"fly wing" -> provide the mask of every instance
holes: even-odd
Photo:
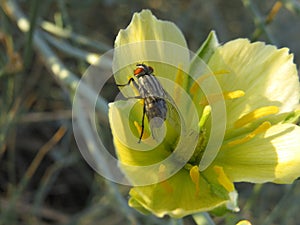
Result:
[[[180,132],[183,127],[184,129],[184,124],[182,124],[181,115],[179,110],[175,102],[171,96],[166,92],[165,93],[165,98],[167,107],[167,111],[168,111],[166,120],[170,127],[175,130],[179,132]]]
[[[168,93],[164,91],[164,98],[157,101],[155,107],[157,111],[156,110],[156,115],[162,115],[160,116],[154,117],[151,115],[147,115],[148,119],[150,122],[150,127],[152,135],[152,136],[155,140],[159,142],[163,140],[166,135],[178,136],[180,134],[181,130],[180,117],[178,109],[174,101]],[[174,140],[174,138],[170,138],[170,140]],[[165,123],[165,126],[163,126],[163,123]]]

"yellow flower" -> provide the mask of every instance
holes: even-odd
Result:
[[[259,183],[265,182],[290,183],[300,175],[300,128],[293,123],[299,116],[298,106],[300,91],[296,67],[293,63],[293,57],[286,48],[281,49],[259,42],[251,43],[246,39],[237,39],[220,46],[213,31],[192,59],[185,40],[179,29],[172,22],[157,20],[148,9],[135,14],[129,26],[116,37],[113,69],[117,84],[126,84],[133,75],[136,63],[144,63],[154,68],[154,73],[166,91],[171,97],[168,103],[168,116],[162,129],[157,131],[162,136],[161,140],[154,140],[146,118],[145,123],[145,131],[142,141],[138,143],[143,112],[143,101],[135,99],[122,100],[110,103],[109,118],[120,167],[133,186],[130,192],[129,205],[145,213],[152,213],[160,217],[167,215],[179,217],[202,211],[209,211],[221,206],[237,212],[237,194],[233,182],[245,181]],[[123,94],[127,97],[139,96],[139,93],[132,84],[121,88]]]

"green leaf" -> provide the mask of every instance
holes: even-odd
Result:
[[[212,56],[216,49],[219,45],[219,43],[215,31],[211,31],[208,36],[199,49],[196,54],[196,56],[200,57],[204,62],[208,63],[209,60],[211,56]]]
[[[210,73],[210,69],[207,65],[210,59],[216,50],[219,46],[219,44],[215,31],[211,31],[206,39],[198,50],[193,57],[191,61],[189,71],[189,75],[195,79],[200,75],[204,75],[205,74]],[[194,81],[190,80],[190,82]],[[189,85],[190,88],[191,83]]]

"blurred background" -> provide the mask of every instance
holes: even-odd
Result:
[[[159,219],[153,216],[145,216],[128,207],[127,203],[129,187],[119,185],[109,182],[99,175],[85,162],[75,142],[72,127],[72,100],[75,85],[95,58],[113,47],[115,38],[119,30],[125,28],[129,23],[133,13],[145,8],[150,9],[157,18],[172,21],[183,31],[191,50],[196,51],[211,30],[215,30],[221,43],[240,37],[246,37],[253,41],[258,40],[281,47],[288,47],[295,56],[295,62],[300,66],[300,0],[284,0],[280,1],[270,0],[183,0],[179,1],[147,0],[135,1],[123,0],[14,0],[0,0],[0,170],[0,225],[43,225],[58,224],[62,225],[101,224],[109,225],[128,224],[180,224],[191,225],[195,223],[189,216],[180,221],[167,218]],[[212,216],[216,224],[233,224],[242,219],[249,219],[253,224],[300,225],[300,186],[299,181],[291,185],[277,185],[273,184],[257,185],[238,183],[240,213],[229,213],[223,216]],[[101,94],[104,103],[112,101],[117,91],[114,80],[109,80]],[[102,133],[107,139],[111,139],[109,127],[105,123],[102,128]],[[108,141],[110,150],[114,151],[110,141]]]

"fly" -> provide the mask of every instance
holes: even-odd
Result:
[[[162,124],[166,119],[168,110],[167,105],[166,98],[170,99],[169,94],[165,91],[160,83],[153,73],[154,71],[152,67],[144,64],[136,64],[137,68],[134,71],[134,75],[137,79],[137,83],[134,78],[130,78],[127,84],[116,85],[120,87],[129,85],[132,83],[139,92],[140,96],[133,97],[135,98],[144,100],[143,109],[142,123],[141,128],[142,128],[141,133],[139,139],[139,143],[140,143],[144,133],[144,125],[145,115],[147,116],[149,123],[151,120],[150,126],[153,138],[156,139],[152,132],[156,128],[160,128]]]

